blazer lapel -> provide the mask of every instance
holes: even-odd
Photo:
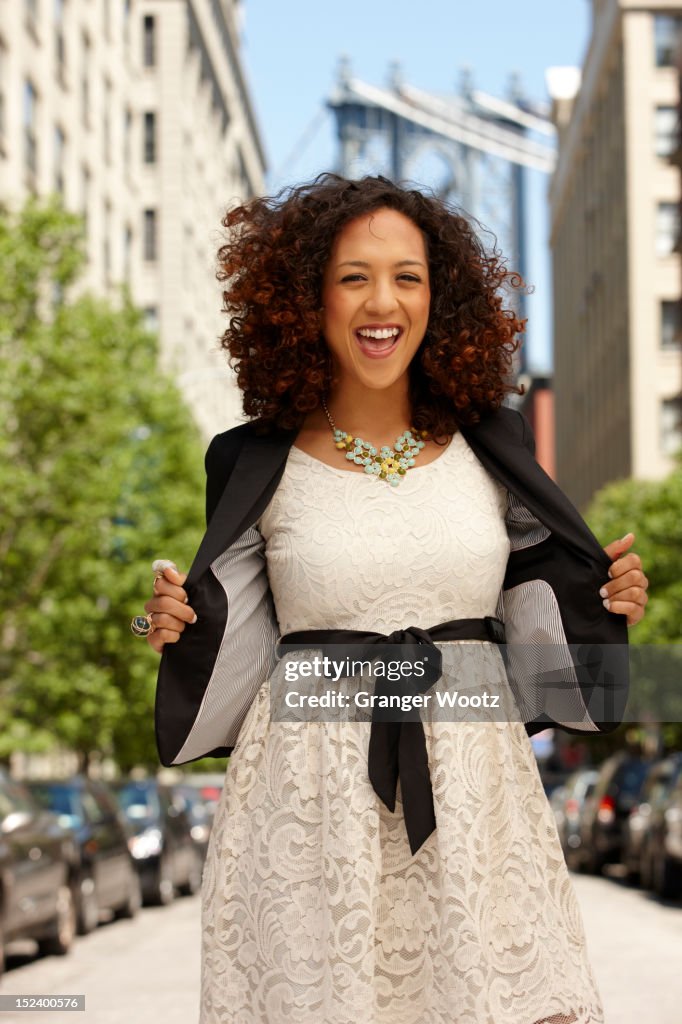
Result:
[[[186,582],[190,586],[200,578],[214,560],[227,550],[244,531],[255,522],[270,500],[283,473],[289,451],[298,431],[279,431],[260,436],[248,434],[239,452],[236,462],[190,568]]]
[[[484,467],[512,493],[553,533],[579,552],[607,567],[612,562],[575,507],[552,479],[545,472],[525,445],[515,441],[507,424],[502,419],[503,407],[497,414],[487,417],[477,425],[461,428],[465,438]]]

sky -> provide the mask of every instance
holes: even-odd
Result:
[[[519,74],[523,90],[531,100],[548,101],[545,68],[558,65],[581,65],[589,38],[592,0],[418,0],[244,0],[242,40],[245,69],[268,162],[267,190],[313,177],[318,171],[335,169],[336,153],[332,113],[325,111],[325,102],[335,85],[340,57],[348,58],[352,75],[372,85],[386,86],[392,62],[399,62],[403,79],[418,88],[436,93],[458,93],[462,68],[469,67],[475,88],[502,98],[507,95],[511,73]],[[527,299],[529,321],[525,351],[531,371],[546,372],[551,369],[551,268],[548,244],[547,177],[535,171],[529,173],[528,227],[529,231],[528,281],[535,290]]]

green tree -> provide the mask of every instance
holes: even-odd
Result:
[[[649,598],[644,619],[631,630],[629,640],[632,645],[665,645],[668,670],[673,657],[679,659],[682,617],[682,458],[678,457],[674,470],[662,480],[648,481],[630,479],[617,481],[601,489],[590,504],[586,518],[597,537],[616,538],[630,531],[636,534],[633,549],[641,556],[644,569],[649,580]],[[649,650],[645,659],[652,669],[637,675],[638,699],[656,710],[660,705],[659,688],[661,676],[657,672],[655,652]],[[661,730],[666,746],[682,748],[682,722],[666,722]],[[626,732],[633,733],[633,727],[626,724],[612,735],[614,740]],[[643,660],[633,651],[633,660],[639,666]],[[682,694],[682,675],[679,689]]]
[[[153,699],[158,658],[145,642],[131,636],[128,623],[150,594],[152,558],[169,557],[188,566],[203,531],[203,443],[176,387],[159,373],[155,337],[146,331],[126,293],[118,307],[90,295],[64,301],[83,264],[83,234],[80,219],[64,211],[57,201],[29,201],[20,212],[0,211],[0,417],[4,427],[0,443],[0,597],[3,611],[0,632],[0,758],[15,750],[46,751],[58,744],[78,751],[84,764],[93,750],[115,757],[124,769],[136,763],[158,765],[153,730]]]

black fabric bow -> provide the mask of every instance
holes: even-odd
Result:
[[[381,708],[373,706],[368,754],[368,775],[375,792],[390,811],[395,812],[398,778],[400,782],[405,824],[411,852],[415,854],[436,828],[436,822],[425,735],[421,719],[410,720],[394,708]],[[386,634],[349,630],[301,630],[280,637],[279,646],[306,648],[329,644],[356,644],[366,649],[354,652],[354,657],[386,662],[395,655],[375,650],[377,646],[397,645],[423,648],[410,651],[402,660],[424,662],[425,673],[422,677],[402,676],[400,682],[390,681],[384,676],[377,679],[374,695],[387,696],[397,693],[424,693],[441,677],[443,656],[434,643],[445,640],[478,639],[504,643],[504,626],[498,619],[488,616],[484,618],[451,620],[426,629],[412,626]]]

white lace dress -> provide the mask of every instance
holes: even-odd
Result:
[[[202,971],[200,1024],[547,1024],[601,1024],[604,1012],[588,958],[582,920],[529,740],[521,722],[440,720],[423,711],[437,827],[414,856],[410,853],[399,790],[394,814],[377,797],[368,778],[369,722],[288,722],[271,720],[269,681],[262,685],[238,735],[212,830],[202,886]],[[505,521],[507,490],[486,472],[460,433],[435,461],[410,470],[397,488],[365,475],[326,465],[293,447],[281,482],[259,524],[266,541],[267,566],[281,633],[307,628],[345,628],[388,632],[414,624],[426,628],[447,619],[495,615],[509,550]],[[475,651],[477,671],[508,700],[512,701],[499,649],[485,640],[442,644],[444,686],[455,657]]]

